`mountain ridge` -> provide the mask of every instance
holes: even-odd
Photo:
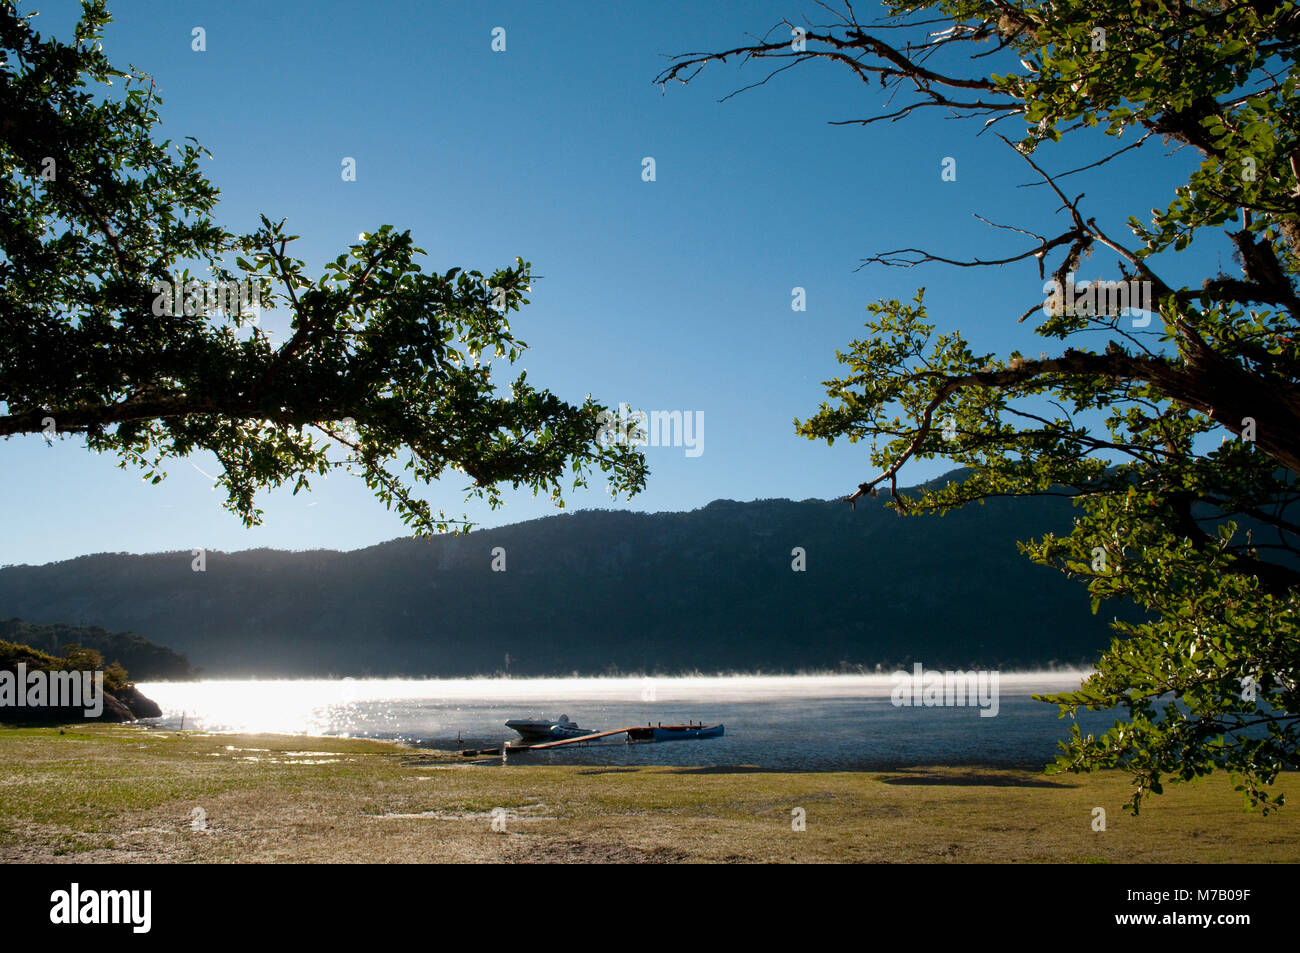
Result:
[[[1069,529],[1073,510],[1067,498],[994,499],[943,516],[897,516],[879,500],[860,500],[855,510],[837,500],[714,501],[693,511],[661,513],[587,509],[434,539],[397,538],[356,550],[207,550],[205,572],[191,572],[192,552],[90,555],[44,565],[0,568],[0,618],[13,615],[38,624],[92,620],[96,625],[133,632],[183,653],[208,676],[545,675],[727,671],[820,671],[897,666],[920,660],[929,667],[1031,667],[1090,664],[1112,637],[1106,622],[1089,612],[1086,587],[1020,556],[1014,541]]]

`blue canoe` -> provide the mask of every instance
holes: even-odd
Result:
[[[693,724],[683,725],[660,725],[628,729],[628,742],[687,740],[721,737],[725,734],[725,725],[706,726]]]

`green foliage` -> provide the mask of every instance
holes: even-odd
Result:
[[[59,670],[60,660],[54,656],[26,645],[0,640],[0,669],[15,670],[18,663],[23,663],[33,670],[40,670],[44,671]]]
[[[256,493],[289,483],[296,493],[337,467],[355,473],[418,534],[470,528],[415,496],[410,482],[428,483],[456,470],[472,481],[466,491],[496,507],[504,484],[546,494],[561,506],[563,485],[584,486],[595,470],[607,474],[611,492],[633,494],[644,487],[647,467],[634,447],[595,443],[602,406],[589,398],[575,406],[517,376],[504,396],[493,381],[494,359],[513,364],[527,346],[513,335],[507,315],[526,304],[533,276],[526,261],[493,271],[422,271],[411,236],[386,224],[353,245],[313,279],[288,251],[295,237],[266,216],[250,235],[229,234],[211,220],[218,192],[200,173],[198,143],[154,142],[159,100],[153,78],[133,68],[124,72],[111,67],[98,41],[109,17],[104,0],[85,0],[72,44],[40,37],[10,3],[0,5],[0,387],[9,414],[0,417],[0,435],[42,432],[49,417],[59,433],[83,434],[90,449],[115,454],[156,484],[164,460],[208,449],[220,460],[227,506],[249,526],[260,522]],[[257,289],[263,306],[289,308],[291,334],[278,348],[240,304],[212,314],[200,307],[156,314],[157,281],[195,282],[189,263],[198,263],[212,280]]]

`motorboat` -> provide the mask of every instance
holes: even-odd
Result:
[[[520,734],[524,743],[531,744],[562,740],[596,734],[599,730],[581,728],[566,715],[553,722],[547,719],[510,719],[504,725]]]

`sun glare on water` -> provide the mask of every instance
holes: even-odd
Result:
[[[370,735],[378,728],[396,736],[404,731],[403,716],[415,709],[434,711],[486,706],[514,707],[521,716],[547,713],[554,718],[563,710],[587,705],[641,702],[701,704],[847,698],[887,699],[895,683],[892,673],[868,675],[643,677],[605,678],[214,680],[194,682],[142,683],[139,689],[163,708],[162,725],[191,729],[253,733],[351,735],[363,710]],[[1089,673],[1081,671],[1001,673],[1001,692],[1018,695],[1073,689]]]

